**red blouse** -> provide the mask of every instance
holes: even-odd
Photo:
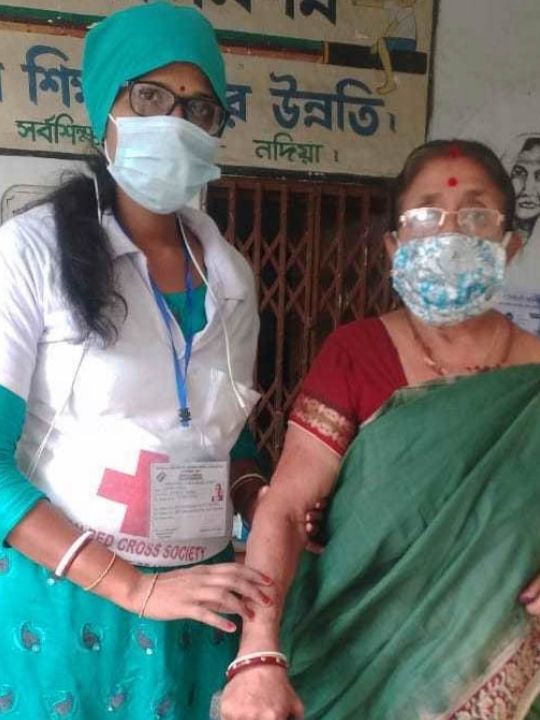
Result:
[[[341,456],[357,433],[359,425],[368,418],[389,399],[395,390],[407,384],[397,351],[382,321],[376,317],[352,322],[339,328],[327,338],[304,380],[291,412],[290,421],[313,434]]]

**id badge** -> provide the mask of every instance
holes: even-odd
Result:
[[[151,537],[164,541],[224,537],[227,533],[229,470],[229,461],[218,462],[197,462],[185,464],[158,463],[151,465],[151,504],[150,523]]]

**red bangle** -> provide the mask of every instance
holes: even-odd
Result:
[[[261,654],[260,656],[241,659],[230,664],[226,672],[226,678],[229,681],[239,673],[248,668],[259,666],[274,666],[281,667],[286,670],[288,669],[288,661],[278,656],[268,656]]]

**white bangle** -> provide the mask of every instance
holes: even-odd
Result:
[[[60,579],[64,576],[68,568],[78,554],[89,541],[93,538],[94,532],[89,530],[82,534],[71,544],[58,563],[54,572],[55,577]]]
[[[259,480],[263,486],[269,485],[267,480],[261,473],[252,472],[240,476],[231,482],[231,492],[236,489],[241,485],[251,480]]]
[[[227,672],[233,669],[238,665],[247,661],[255,659],[264,658],[277,658],[283,661],[288,668],[288,660],[286,655],[280,652],[276,651],[260,651],[242,655],[237,657],[231,662],[227,668]]]

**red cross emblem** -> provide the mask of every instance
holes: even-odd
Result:
[[[126,505],[126,512],[120,530],[127,534],[145,537],[149,536],[151,464],[168,462],[170,458],[166,455],[145,451],[140,451],[137,468],[135,474],[131,475],[112,469],[106,469],[103,475],[101,484],[98,490],[98,495],[107,499]]]

